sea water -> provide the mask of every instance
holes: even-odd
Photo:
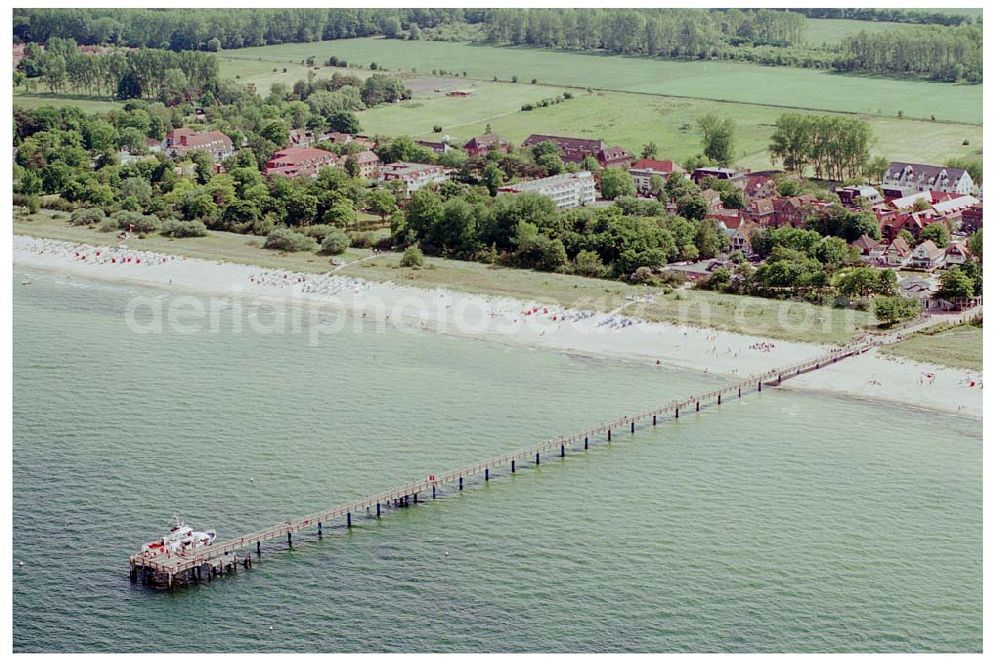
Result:
[[[444,497],[371,520],[356,516],[353,530],[325,525],[323,540],[301,532],[292,550],[276,540],[253,570],[173,593],[155,592],[129,583],[126,560],[145,541],[161,536],[172,514],[180,513],[195,529],[216,529],[224,539],[664,403],[722,384],[725,380],[676,370],[353,322],[314,345],[306,330],[267,334],[223,322],[216,330],[143,334],[128,324],[129,303],[174,299],[173,292],[89,281],[30,269],[14,272],[13,639],[17,651],[980,651],[982,647],[982,430],[979,420],[784,390],[772,390],[629,434],[516,473],[496,469],[490,482],[445,489]]]

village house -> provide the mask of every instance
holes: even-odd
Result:
[[[881,234],[884,239],[893,240],[904,229],[911,234],[914,238],[918,238],[925,227],[938,219],[932,210],[911,212],[891,213],[876,216],[878,221]]]
[[[438,141],[418,140],[414,142],[418,145],[429,149],[436,154],[445,154],[454,148],[444,140]]]
[[[405,184],[408,197],[416,191],[428,185],[443,182],[449,179],[447,170],[443,166],[402,162],[397,162],[383,166],[379,178],[382,183],[399,181]]]
[[[773,226],[774,206],[773,198],[768,197],[748,201],[744,209],[744,213],[749,220],[758,225],[764,227]]]
[[[923,311],[942,310],[953,310],[953,305],[947,301],[938,297],[937,292],[939,288],[939,282],[931,276],[926,278],[913,276],[905,278],[899,282],[899,292],[900,296],[917,300]]]
[[[917,245],[913,250],[911,254],[909,265],[914,268],[929,270],[933,270],[938,268],[944,264],[945,256],[945,250],[937,247],[931,240],[925,240]]]
[[[649,196],[651,192],[650,180],[654,176],[659,176],[664,182],[674,171],[683,173],[683,169],[669,160],[640,159],[633,164],[629,170],[639,196]]]
[[[280,150],[272,155],[264,171],[265,175],[275,175],[285,177],[316,176],[321,168],[328,166],[338,166],[341,158],[334,153],[316,148],[302,148],[294,147]]]
[[[734,183],[740,185],[746,198],[750,200],[769,198],[775,194],[775,179],[784,172],[780,170],[765,170],[745,174],[732,179]]]
[[[966,241],[960,242],[952,242],[945,250],[945,257],[944,259],[945,267],[949,267],[964,264],[968,259],[968,251]]]
[[[741,252],[745,258],[749,258],[754,254],[751,243],[752,237],[759,227],[755,224],[746,221],[739,210],[724,209],[720,212],[708,215],[708,218],[717,221],[720,229],[728,237],[730,244],[729,252]]]
[[[849,186],[837,189],[836,192],[843,206],[851,208],[858,207],[859,204],[866,204],[870,206],[874,206],[880,204],[884,201],[884,197],[876,188],[866,185],[860,185],[856,186]]]
[[[964,209],[961,215],[962,225],[962,229],[966,234],[971,234],[982,228],[982,216],[983,212],[982,203]]]
[[[857,249],[862,260],[868,262],[875,261],[871,255],[872,251],[879,246],[879,242],[869,237],[866,233],[852,243],[851,246]]]
[[[233,141],[224,133],[216,130],[208,131],[198,131],[185,127],[170,130],[167,132],[164,151],[173,158],[180,157],[194,151],[203,151],[208,153],[215,163],[221,162],[234,153]]]
[[[559,150],[560,156],[563,162],[579,164],[588,156],[594,157],[603,169],[613,166],[626,166],[632,163],[632,155],[620,146],[608,146],[603,140],[595,139],[586,139],[548,135],[532,134],[523,142],[523,146],[529,147],[548,142],[554,144]]]
[[[588,170],[579,172],[560,174],[544,178],[516,183],[499,188],[497,194],[518,194],[528,192],[535,192],[552,200],[558,209],[565,209],[594,204],[596,200],[596,189],[593,174]]]
[[[963,169],[929,165],[898,162],[891,162],[882,179],[882,187],[897,189],[905,194],[922,191],[936,190],[942,192],[961,194],[970,194],[974,186],[971,176]]]
[[[359,168],[359,176],[369,180],[377,180],[379,176],[380,170],[381,162],[377,154],[370,150],[366,150],[353,154],[356,160]]]
[[[897,238],[884,246],[885,250],[881,252],[879,258],[882,265],[898,268],[905,266],[910,263],[910,257],[913,253],[910,250],[910,246],[901,238]],[[873,249],[872,254],[876,254]]]
[[[310,147],[318,140],[314,132],[310,130],[300,129],[293,129],[289,132],[288,139],[288,145],[291,147],[299,147],[303,148]]]
[[[699,191],[699,196],[705,201],[707,208],[707,213],[710,214],[721,212],[723,210],[723,206],[720,193],[712,189],[707,189]]]
[[[486,154],[492,150],[505,153],[509,151],[509,146],[508,142],[492,132],[474,137],[463,146],[469,158],[475,158]]]
[[[963,227],[963,214],[965,210],[969,209],[981,204],[980,199],[970,195],[951,195],[947,198],[942,198],[935,201],[931,208],[941,219],[947,221],[950,229],[959,229]]]
[[[696,168],[692,173],[691,178],[696,184],[700,184],[703,179],[708,178],[714,178],[718,180],[730,180],[736,177],[737,173],[734,169],[723,167],[711,167],[707,166]]]
[[[827,205],[814,196],[809,194],[795,197],[774,197],[772,201],[774,210],[771,220],[772,226],[785,226],[802,227],[808,217],[824,209]]]

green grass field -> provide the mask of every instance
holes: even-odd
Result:
[[[38,92],[27,93],[22,90],[13,94],[12,101],[13,108],[33,109],[44,106],[66,107],[71,106],[78,107],[88,113],[104,113],[122,107],[122,102],[109,98],[94,97],[85,95],[65,94]]]
[[[899,356],[918,361],[950,367],[978,370],[983,370],[983,327],[965,325],[926,335],[915,335],[903,341],[886,347],[881,352],[893,356]]]
[[[575,91],[575,97],[560,104],[525,112],[519,110],[522,103],[556,95],[564,89],[539,86],[479,82],[475,87],[477,94],[467,98],[450,98],[440,95],[360,112],[359,117],[366,132],[391,135],[412,134],[425,138],[447,136],[462,142],[483,131],[487,121],[501,136],[518,143],[533,132],[602,138],[612,144],[621,145],[636,154],[651,140],[657,144],[661,157],[680,161],[701,151],[701,142],[696,123],[699,116],[710,112],[737,122],[736,142],[738,163],[755,169],[771,166],[767,150],[776,118],[785,111],[773,107],[618,93]],[[982,154],[982,132],[980,127],[877,117],[870,119],[877,141],[874,151],[896,159],[939,163],[951,157]],[[442,134],[432,134],[434,124],[443,126]]]
[[[242,83],[255,85],[257,92],[265,97],[269,92],[271,84],[277,82],[284,83],[290,88],[296,81],[306,79],[310,68],[300,63],[278,63],[271,61],[259,61],[255,59],[224,57],[224,54],[219,54],[219,74],[221,79],[237,79]],[[334,68],[320,67],[316,74],[320,76],[330,77],[328,71],[324,74],[323,70],[328,70],[332,72]]]
[[[911,24],[888,22],[841,19],[811,19],[806,19],[807,25],[805,36],[805,42],[810,45],[819,46],[834,46],[838,44],[845,38],[865,30],[870,33],[880,33],[898,29],[906,29],[912,27]]]
[[[537,78],[541,83],[714,100],[731,101],[796,108],[894,116],[900,109],[909,118],[931,118],[977,124],[982,123],[982,86],[840,75],[823,71],[715,61],[684,62],[604,54],[510,47],[497,47],[445,42],[419,42],[366,38],[248,48],[223,52],[223,56],[290,62],[314,55],[321,61],[333,54],[353,62],[376,62],[391,70],[409,71],[414,68],[424,75],[436,69],[468,71],[469,76],[490,81],[495,76],[506,81],[517,75],[521,83]]]

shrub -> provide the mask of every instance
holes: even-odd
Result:
[[[423,266],[424,262],[424,256],[421,250],[417,246],[413,245],[414,246],[407,247],[402,256],[400,263],[400,267],[409,267],[418,268]]]
[[[443,129],[441,125],[434,125],[433,128],[433,132],[436,133],[440,133],[444,130]]]
[[[105,218],[105,214],[102,208],[82,208],[74,210],[71,214],[70,219],[70,224],[74,226],[81,226],[104,223]]]
[[[161,235],[174,238],[195,237],[201,237],[207,235],[207,229],[204,223],[199,220],[186,221],[169,219],[163,222],[160,229]]]
[[[323,238],[320,253],[326,255],[338,255],[343,253],[348,247],[350,242],[346,233],[339,229],[334,229]]]
[[[118,211],[113,217],[117,224],[118,229],[126,231],[132,231],[138,233],[146,233],[156,231],[159,225],[159,220],[155,216],[147,215],[132,211]]]
[[[98,227],[98,231],[103,232],[109,232],[116,231],[118,227],[116,220],[108,216]]]
[[[285,228],[280,228],[272,230],[268,235],[264,244],[264,248],[292,252],[309,251],[314,249],[316,245],[315,241],[302,233]]]
[[[309,226],[304,229],[304,233],[318,242],[321,242],[328,234],[337,229],[336,226],[328,224],[317,224]]]
[[[376,234],[373,232],[354,232],[349,235],[351,247],[360,248],[370,248],[375,246],[378,241]]]

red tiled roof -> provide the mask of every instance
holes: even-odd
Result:
[[[668,160],[641,159],[632,164],[632,169],[640,170],[641,169],[648,169],[656,172],[671,173],[674,169],[674,164]]]

